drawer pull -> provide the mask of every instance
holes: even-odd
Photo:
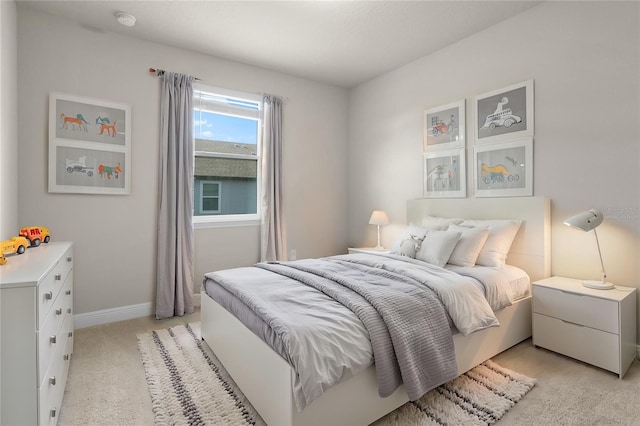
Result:
[[[56,273],[54,277],[56,281],[57,279],[58,281],[61,280],[62,275],[59,272],[57,275]]]
[[[54,343],[53,344],[57,343],[57,339],[56,335],[52,335],[50,338],[50,343]]]
[[[56,417],[56,409],[54,408],[55,409],[51,409],[50,412],[50,417],[52,417],[52,418]]]
[[[563,322],[567,324],[568,324],[580,327],[585,327],[584,325],[568,321],[562,320],[561,321]]]
[[[68,308],[67,310],[67,314],[68,312],[69,314],[72,312],[71,308]]]
[[[67,290],[65,293],[65,295],[71,295],[71,290]]]
[[[73,337],[73,332],[69,332],[68,335],[68,337]]]
[[[63,359],[64,361],[68,361],[69,359],[69,354],[65,354],[63,357]]]
[[[56,378],[57,377],[54,376],[50,377],[49,382],[50,384],[55,386],[56,384]]]
[[[51,300],[53,298],[53,294],[51,291],[46,293],[45,294],[44,296],[46,300]]]
[[[73,261],[72,260],[72,257],[70,256],[65,259],[69,262]]]
[[[56,314],[57,315],[61,315],[63,312],[62,308],[58,308],[58,310],[57,308],[55,312]]]
[[[580,297],[585,297],[585,295],[572,292],[563,290],[560,290],[560,292],[573,296]]]

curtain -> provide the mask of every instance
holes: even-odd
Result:
[[[165,71],[162,77],[160,133],[159,210],[157,236],[157,276],[156,319],[162,319],[194,312],[193,291],[193,237],[192,216],[194,143],[193,132],[193,77]]]
[[[261,167],[262,179],[262,198],[261,247],[261,261],[287,260],[286,237],[285,221],[283,212],[282,191],[283,182],[282,177],[282,98],[270,95],[263,95],[264,113],[264,122],[262,140],[262,163]]]

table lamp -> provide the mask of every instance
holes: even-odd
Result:
[[[590,209],[590,210],[580,213],[565,220],[563,223],[573,228],[582,230],[587,232],[593,230],[595,237],[601,264],[601,281],[591,280],[583,281],[583,286],[596,289],[610,289],[615,288],[613,284],[606,281],[606,275],[598,239],[596,229],[603,221],[603,214],[595,209]]]
[[[387,225],[389,222],[388,218],[385,212],[378,210],[374,210],[369,220],[369,224],[377,225],[377,246],[374,248],[377,250],[384,250],[384,248],[380,242],[380,225]]]

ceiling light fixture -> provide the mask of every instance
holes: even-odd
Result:
[[[136,22],[136,18],[132,14],[125,12],[116,12],[115,17],[116,15],[117,22],[124,26],[130,27],[134,26]]]

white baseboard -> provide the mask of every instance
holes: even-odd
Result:
[[[152,302],[138,304],[120,307],[74,315],[74,329],[83,328],[131,319],[154,315]],[[196,307],[200,307],[201,293],[192,294],[192,301]]]
[[[84,328],[99,325],[153,315],[152,302],[138,304],[120,307],[85,313],[74,315],[74,329]]]

